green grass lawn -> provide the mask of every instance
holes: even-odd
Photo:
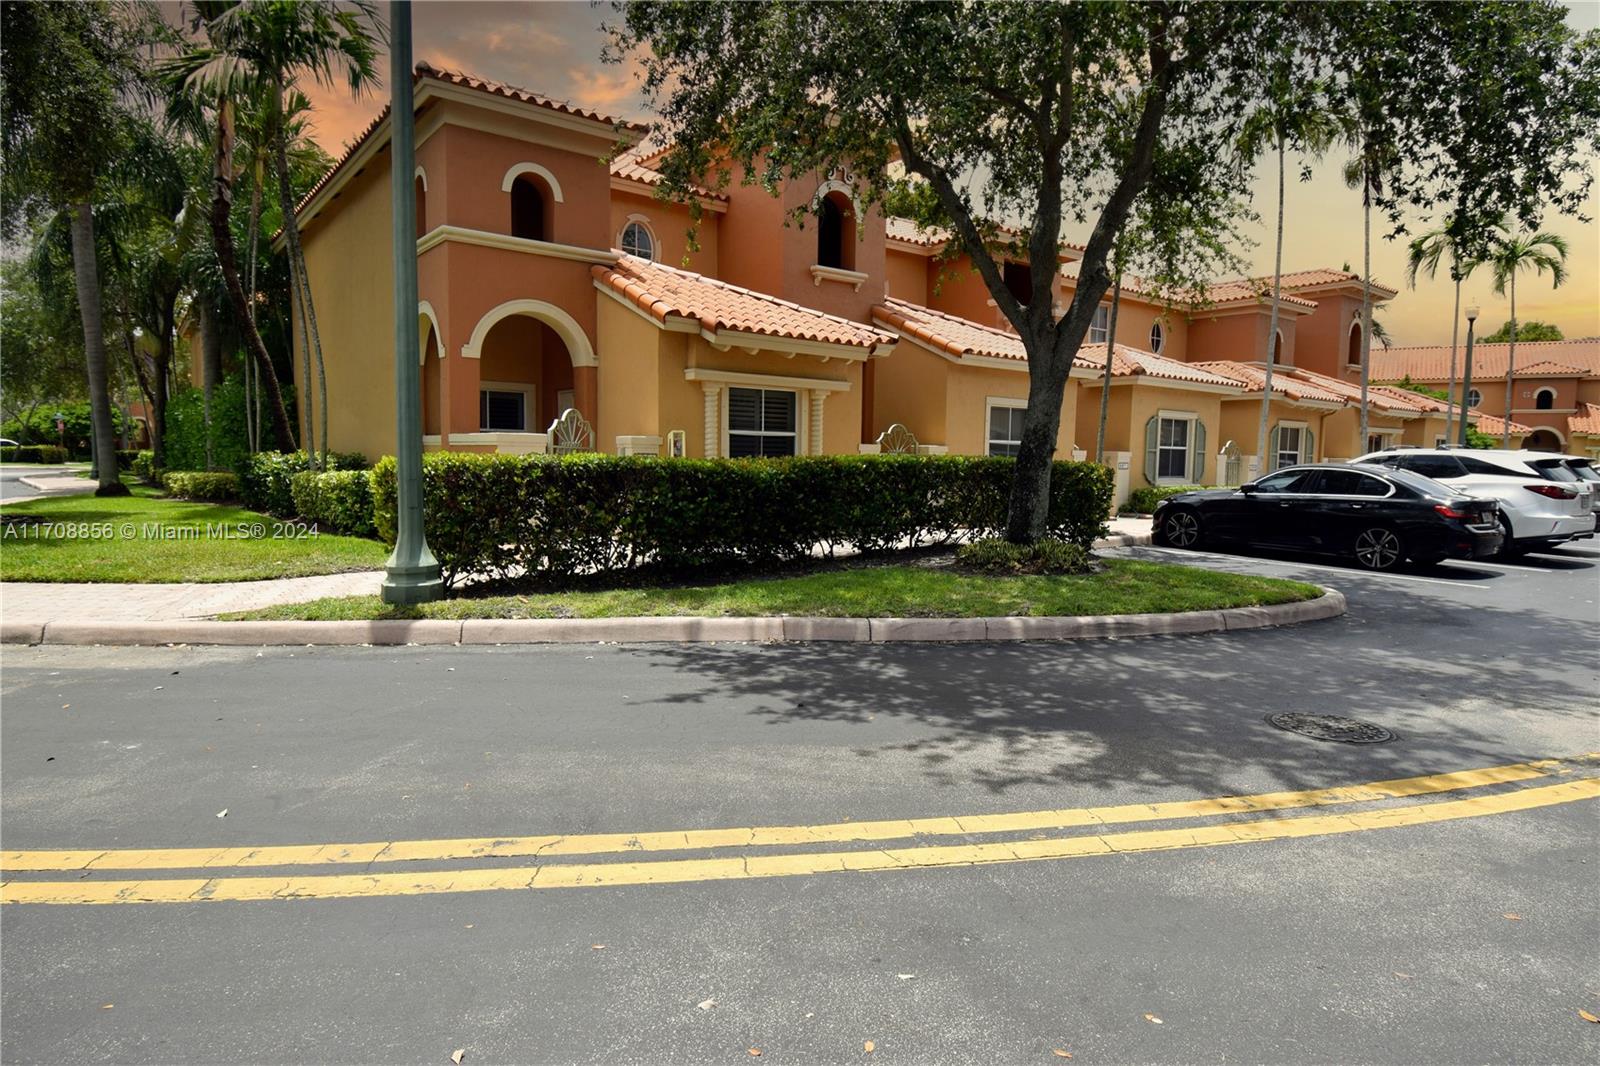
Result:
[[[695,586],[459,597],[417,607],[388,607],[375,596],[332,598],[224,616],[231,619],[361,620],[387,618],[583,618],[680,615],[721,616],[965,617],[1101,615],[1200,610],[1291,602],[1317,597],[1322,591],[1311,584],[1217,572],[1177,565],[1110,559],[1101,572],[1080,576],[987,577],[926,566],[888,565],[854,567],[803,576],[748,580]]]
[[[383,545],[372,540],[327,534],[296,535],[290,523],[235,506],[164,499],[158,490],[126,480],[134,493],[127,497],[98,498],[84,495],[44,498],[5,506],[0,513],[0,580],[36,582],[214,582],[303,576],[382,568],[388,553]]]

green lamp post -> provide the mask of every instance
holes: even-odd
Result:
[[[1472,390],[1471,386],[1475,321],[1479,314],[1479,308],[1474,304],[1467,307],[1465,313],[1468,323],[1464,371],[1461,394],[1461,417],[1459,425],[1459,445],[1464,448],[1468,446],[1468,423],[1469,397]]]
[[[391,170],[397,420],[397,541],[387,563],[381,594],[385,604],[415,604],[439,599],[443,594],[440,566],[426,543],[423,522],[421,405],[418,358],[419,336],[416,254],[414,128],[411,15],[411,0],[395,0],[390,4]]]

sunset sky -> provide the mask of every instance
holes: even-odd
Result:
[[[414,50],[417,59],[506,82],[621,117],[643,117],[645,110],[632,67],[602,64],[602,22],[617,18],[608,5],[594,6],[587,2],[461,2],[414,3]],[[1313,163],[1314,179],[1302,185],[1294,181],[1295,163],[1291,161],[1286,217],[1284,270],[1324,266],[1361,268],[1362,220],[1358,194],[1345,188],[1339,176],[1342,154]],[[1525,275],[1518,282],[1519,319],[1554,322],[1570,337],[1600,335],[1600,227],[1551,214],[1543,226],[1565,237],[1570,244],[1569,279],[1563,288],[1552,290],[1548,279]],[[1398,344],[1450,343],[1452,287],[1442,273],[1437,281],[1420,280],[1416,291],[1403,290],[1382,316]],[[353,101],[345,90],[309,87],[316,110],[315,137],[334,156],[384,105],[381,95]],[[1258,245],[1246,253],[1256,274],[1271,273],[1275,187],[1270,165],[1263,167],[1253,204],[1263,221],[1251,229]],[[1479,272],[1463,288],[1463,303],[1475,301],[1483,308],[1479,326],[1492,331],[1510,314],[1507,300],[1494,295],[1486,273]],[[1398,288],[1404,283],[1405,243],[1377,239],[1383,229],[1374,224],[1374,277]],[[1570,3],[1568,22],[1580,31],[1594,28],[1600,18],[1600,3]],[[1585,214],[1600,218],[1600,197],[1592,190]]]

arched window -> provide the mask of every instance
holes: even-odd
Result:
[[[1349,337],[1347,363],[1353,366],[1359,366],[1361,362],[1362,335],[1361,325],[1359,321],[1352,323]]]
[[[655,239],[647,224],[635,218],[627,223],[620,237],[619,244],[622,250],[628,254],[647,259],[653,260],[657,259]]]
[[[1473,388],[1468,391],[1467,402],[1468,409],[1477,408],[1481,405],[1482,399],[1482,395],[1479,389]]]
[[[1149,337],[1150,351],[1157,354],[1161,353],[1164,342],[1164,332],[1161,323],[1158,321],[1152,324]]]
[[[1007,259],[1003,265],[1003,280],[1007,289],[1021,305],[1026,306],[1031,302],[1033,285],[1031,266]]]
[[[1538,410],[1549,410],[1553,408],[1555,393],[1553,389],[1547,387],[1541,389],[1536,393],[1535,400],[1535,408]]]
[[[1272,362],[1277,365],[1283,365],[1284,361],[1283,353],[1284,345],[1284,338],[1281,330],[1277,330],[1274,337],[1272,356]]]
[[[850,200],[842,191],[834,190],[823,197],[818,207],[818,232],[817,265],[834,268],[853,270],[855,240],[853,210]]]
[[[547,240],[546,199],[535,178],[524,173],[515,179],[510,189],[511,209],[511,236],[537,240]]]
[[[424,178],[419,174],[414,180],[415,202],[415,218],[416,234],[420,237],[426,233],[426,186]]]

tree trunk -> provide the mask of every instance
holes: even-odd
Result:
[[[1112,385],[1116,329],[1122,284],[1122,269],[1119,262],[1115,278],[1111,308],[1109,315],[1106,358],[1099,409],[1095,457],[1096,462],[1104,463],[1104,446],[1109,407],[1109,397]]]
[[[1508,358],[1502,448],[1510,449],[1511,432],[1510,428],[1514,391],[1515,354],[1518,326],[1516,315],[1516,267],[1513,263],[1510,280],[1510,324]]]
[[[156,409],[155,394],[145,369],[142,357],[138,354],[133,334],[131,330],[124,333],[126,350],[141,394],[144,398],[154,467],[161,469],[165,467],[164,425],[156,420],[154,413]]]
[[[291,248],[287,250],[291,288],[290,313],[291,339],[297,324],[299,330],[301,363],[303,372],[303,386],[299,393],[299,412],[302,419],[302,442],[312,468],[316,468],[317,454],[314,414],[311,390],[313,380],[312,355],[300,275],[300,265]]]
[[[1032,350],[1050,352],[1037,370],[1030,365],[1029,397],[1008,506],[1005,537],[1014,544],[1032,544],[1045,535],[1048,529],[1051,473],[1065,385],[1072,361],[1070,354],[1056,358],[1048,338],[1036,338]]]
[[[328,421],[327,392],[324,360],[309,277],[295,215],[291,180],[287,157],[287,126],[283,113],[283,83],[277,79],[274,86],[273,152],[284,232],[290,259],[292,286],[298,278],[302,337],[309,335],[309,350],[303,354],[307,364],[306,386],[308,391],[311,383],[309,362],[313,351],[315,355],[318,389],[318,425],[321,448],[321,463],[313,459],[313,465],[325,469],[328,456]],[[302,404],[307,407],[307,453],[314,451],[309,404]]]
[[[213,421],[215,388],[221,378],[221,338],[218,331],[219,317],[210,298],[202,296],[199,300],[199,316],[202,350],[202,370],[205,426],[206,434],[205,461],[207,470],[214,470],[214,436]]]
[[[101,296],[98,273],[92,207],[86,200],[72,206],[71,239],[75,280],[85,345],[85,353],[95,462],[98,478],[97,496],[128,495],[128,489],[121,483],[117,467],[116,442],[107,383],[108,371],[101,313]]]
[[[1368,395],[1370,375],[1370,353],[1372,308],[1371,301],[1370,230],[1371,187],[1368,180],[1370,176],[1364,164],[1362,171],[1364,244],[1361,357],[1360,378],[1360,439],[1359,452],[1364,455],[1369,449],[1369,414]]]
[[[263,177],[263,168],[258,162],[252,169],[251,198],[249,224],[248,313],[253,324],[256,318],[257,273],[262,199],[261,184]],[[260,439],[259,384],[251,380],[260,376],[249,359],[244,365],[245,411],[248,452],[253,453],[259,449]]]
[[[279,451],[295,451],[294,436],[287,415],[280,386],[269,355],[251,316],[240,278],[230,222],[232,194],[231,136],[223,119],[220,124],[216,167],[213,177],[213,193],[210,216],[213,243],[232,308],[246,335],[245,339],[261,373],[260,379],[267,394],[276,443]]]
[[[1268,349],[1255,455],[1256,455],[1258,476],[1266,475],[1272,467],[1267,456],[1274,367],[1277,353],[1277,338],[1280,320],[1282,264],[1285,217],[1285,144],[1281,133],[1277,136],[1278,193],[1273,290],[1269,323]]]

